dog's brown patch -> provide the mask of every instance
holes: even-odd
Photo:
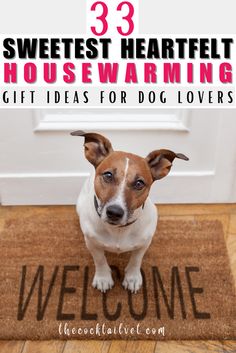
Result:
[[[79,130],[71,133],[72,136],[81,136],[85,138],[84,145],[84,150],[85,156],[90,163],[94,165],[95,169],[113,150],[111,143],[107,138],[102,135],[95,133],[86,133],[83,131]]]
[[[129,211],[133,211],[142,205],[146,199],[153,181],[149,166],[145,159],[134,154],[117,151],[112,153],[100,163],[96,170],[95,180],[94,185],[96,194],[102,204],[106,203],[117,195],[119,188],[125,177],[124,200]],[[106,183],[103,179],[102,174],[108,171],[112,172],[114,177],[112,183]],[[134,189],[133,184],[140,177],[145,183],[144,189],[140,190]],[[127,174],[125,174],[127,160],[128,158],[128,167]]]
[[[145,159],[133,154],[127,154],[127,158],[129,158],[129,166],[127,174],[126,186],[125,191],[125,198],[126,204],[129,210],[132,211],[142,206],[147,198],[153,181],[150,169]],[[145,187],[141,190],[137,190],[133,188],[134,180],[142,179],[145,183]]]
[[[167,176],[171,169],[173,160],[176,158],[178,158],[186,161],[190,160],[184,154],[180,153],[176,153],[172,151],[165,149],[159,149],[161,150],[156,150],[151,152],[146,158],[152,174],[153,180],[158,180],[163,178],[163,177]]]

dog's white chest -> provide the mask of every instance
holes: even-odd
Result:
[[[119,253],[130,251],[132,251],[136,249],[141,245],[144,240],[144,237],[137,236],[135,240],[135,236],[131,234],[127,235],[123,233],[117,234],[107,234],[109,233],[101,234],[98,233],[94,236],[89,235],[85,237],[87,238],[96,245],[104,249],[105,251]]]

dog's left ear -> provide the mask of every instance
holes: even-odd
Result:
[[[101,163],[103,159],[107,157],[113,150],[111,143],[108,139],[101,135],[96,133],[86,133],[82,131],[78,130],[80,131],[75,131],[70,134],[73,136],[81,136],[85,138],[84,149],[85,156],[90,163],[94,165],[95,168]]]
[[[172,151],[164,149],[160,149],[162,150],[156,150],[150,153],[146,158],[146,160],[150,168],[153,179],[153,180],[157,180],[162,178],[166,176],[170,171],[172,164],[173,160],[176,158],[182,159],[187,161],[190,159],[183,154],[179,153],[175,153]]]

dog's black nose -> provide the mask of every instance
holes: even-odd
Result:
[[[106,211],[107,217],[110,219],[108,220],[116,221],[122,218],[124,214],[124,211],[120,206],[116,205],[110,205],[112,206],[108,206]]]

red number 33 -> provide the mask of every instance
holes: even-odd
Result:
[[[95,18],[101,21],[103,26],[102,31],[100,32],[97,31],[95,26],[92,26],[91,29],[92,33],[97,36],[101,36],[105,34],[106,33],[108,28],[108,24],[106,20],[106,18],[108,14],[108,9],[107,5],[104,2],[98,1],[92,4],[91,11],[95,11],[97,7],[97,5],[101,5],[102,7],[102,14]]]
[[[96,19],[102,22],[102,29],[99,33],[94,25],[91,28],[92,33],[97,36],[101,36],[105,34],[107,32],[108,28],[108,24],[106,19],[108,14],[108,8],[107,6],[104,2],[100,1],[96,1],[91,7],[91,11],[96,11],[97,6],[101,4],[102,10],[102,11],[101,15],[97,16]],[[133,32],[134,28],[134,23],[132,19],[132,18],[134,14],[134,8],[133,6],[130,2],[126,1],[122,1],[117,7],[117,11],[122,11],[123,6],[126,5],[128,6],[128,13],[127,15],[122,17],[128,24],[128,28],[127,33],[123,31],[121,26],[118,26],[117,29],[118,33],[123,36],[127,36],[131,34]]]
[[[129,35],[133,32],[134,28],[134,24],[132,18],[134,14],[134,9],[133,5],[130,2],[124,1],[120,3],[117,8],[118,11],[121,11],[123,6],[126,5],[128,6],[129,10],[128,14],[125,16],[121,18],[125,20],[128,22],[129,28],[127,32],[125,32],[123,31],[121,26],[118,26],[117,29],[119,33],[120,34],[124,36],[128,36]]]

